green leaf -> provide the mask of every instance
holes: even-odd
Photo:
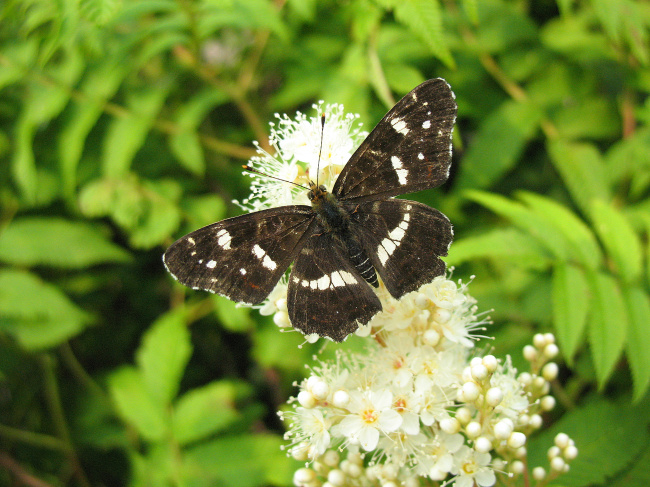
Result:
[[[122,248],[110,242],[98,227],[84,222],[75,222],[57,218],[27,217],[12,222],[4,231],[0,239],[0,261],[20,266],[30,266],[43,265],[62,268],[79,269],[102,263],[113,262],[126,262],[130,261],[130,255]]]
[[[122,7],[122,0],[79,0],[79,9],[82,16],[91,22],[100,26],[109,23],[120,11]]]
[[[572,260],[592,270],[598,269],[603,262],[602,252],[594,235],[589,227],[569,209],[548,198],[527,192],[523,192],[518,195],[537,215],[559,230],[567,241]]]
[[[553,276],[552,299],[553,303],[553,321],[564,357],[572,364],[572,358],[584,342],[583,335],[590,306],[590,291],[586,276],[580,268],[570,264],[560,263],[554,267]]]
[[[128,71],[128,65],[124,59],[113,59],[85,74],[80,91],[86,95],[86,99],[73,105],[70,116],[58,137],[58,149],[61,166],[61,174],[64,186],[64,194],[71,198],[76,186],[76,172],[88,135],[104,111],[104,107],[107,99],[114,95]]]
[[[594,228],[616,267],[619,276],[627,283],[635,282],[641,277],[643,270],[643,254],[640,240],[624,215],[610,204],[600,200],[593,200],[590,210],[590,217],[594,224]]]
[[[592,144],[556,140],[548,142],[548,149],[551,160],[559,173],[577,205],[586,213],[589,214],[593,200],[598,199],[609,201],[611,194],[607,181],[605,165],[599,152]]]
[[[130,242],[135,248],[152,248],[164,242],[180,225],[181,217],[178,207],[171,201],[165,198],[156,196],[156,184],[152,182],[145,182],[144,186],[151,189],[151,199],[141,201],[141,209],[140,218],[137,223],[131,231]]]
[[[463,263],[485,258],[505,260],[518,264],[526,268],[539,269],[547,269],[552,263],[548,252],[532,237],[527,234],[512,228],[491,230],[476,236],[465,237],[454,242],[449,251],[449,255],[444,259],[449,266],[457,266]]]
[[[280,437],[268,435],[239,435],[234,437],[220,438],[197,446],[186,451],[185,458],[188,485],[192,487],[213,486],[217,485],[221,487],[257,487],[270,484],[277,485],[291,485],[291,478],[296,466],[295,461],[287,457],[280,447],[284,442]],[[214,459],[228,459],[225,461],[218,461]]]
[[[279,9],[270,0],[206,0],[196,18],[197,22],[197,32],[202,38],[214,35],[216,31],[225,27],[237,27],[259,29],[268,29],[284,41],[288,40],[290,36],[287,28],[283,22]]]
[[[589,341],[599,386],[602,389],[607,381],[623,349],[628,331],[628,315],[622,293],[618,283],[614,278],[606,274],[598,272],[591,275],[589,280],[592,296],[592,307],[589,319]]]
[[[461,191],[468,188],[487,188],[493,185],[515,166],[528,141],[532,138],[536,131],[542,116],[541,110],[531,102],[525,102],[507,101],[485,118],[467,151],[464,155],[456,190]]]
[[[187,328],[187,311],[180,306],[161,316],[144,335],[140,346],[136,354],[136,360],[149,394],[158,402],[165,405],[170,403],[178,392],[180,381],[190,357],[192,350],[189,332]]]
[[[159,83],[143,89],[138,92],[130,92],[127,102],[127,113],[112,120],[102,144],[102,168],[104,176],[110,178],[119,178],[124,176],[128,171],[135,155],[143,144],[171,88],[171,83]]]
[[[179,444],[184,445],[196,441],[223,430],[239,418],[240,414],[235,408],[235,402],[237,394],[237,386],[231,382],[219,381],[190,391],[180,398],[174,408],[173,415],[173,433],[176,440]]]
[[[195,96],[178,110],[175,120],[179,130],[170,136],[170,146],[174,154],[185,168],[194,174],[201,176],[205,170],[205,162],[204,155],[197,129],[210,111],[228,100],[227,94],[211,87]]]
[[[629,318],[629,335],[626,346],[627,355],[634,382],[634,401],[640,401],[647,392],[650,383],[650,355],[647,350],[650,350],[650,335],[648,328],[650,321],[650,298],[646,292],[640,287],[636,287],[625,289],[625,296]]]
[[[470,199],[509,219],[518,227],[527,232],[533,237],[558,259],[565,261],[568,260],[570,254],[568,242],[562,233],[545,219],[530,210],[521,204],[498,195],[479,191],[467,191],[466,196]]]
[[[138,370],[128,365],[113,372],[108,378],[108,391],[119,415],[128,423],[133,426],[142,437],[151,441],[158,441],[164,438],[168,429],[165,405],[149,394],[147,384]]]
[[[529,469],[538,466],[548,467],[547,450],[552,446],[554,437],[561,432],[568,434],[574,441],[579,451],[578,457],[571,462],[569,472],[562,475],[553,485],[576,486],[599,485],[611,485],[611,479],[616,478],[637,461],[642,452],[647,449],[647,435],[639,433],[647,430],[649,414],[646,407],[632,407],[628,397],[616,403],[611,403],[595,397],[586,404],[576,408],[566,414],[548,429],[531,440],[527,448]]]
[[[213,299],[216,314],[223,325],[227,329],[234,332],[244,332],[253,329],[254,323],[250,316],[251,308],[239,305],[236,303],[224,297],[218,295],[214,295]]]
[[[451,53],[448,47],[447,38],[444,34],[443,29],[441,6],[439,0],[408,0],[404,1],[394,2],[394,10],[395,18],[410,29],[413,33],[424,41],[434,55],[449,67],[454,67],[455,63]]]
[[[91,321],[90,315],[78,307],[63,293],[56,287],[43,281],[35,275],[22,271],[5,269],[0,271],[0,329],[14,336],[24,348],[34,350],[58,345],[81,332]]]
[[[551,120],[561,137],[565,140],[587,138],[597,139],[601,138],[615,138],[621,131],[619,120],[615,105],[609,100],[602,98],[589,98],[561,106],[553,115]]]

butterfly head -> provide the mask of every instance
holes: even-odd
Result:
[[[327,193],[327,188],[323,185],[318,185],[312,181],[310,181],[309,184],[310,189],[308,193],[308,198],[313,204],[324,198]]]

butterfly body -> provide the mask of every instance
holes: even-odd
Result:
[[[378,280],[374,268],[360,243],[350,231],[350,215],[353,211],[348,208],[333,194],[327,191],[323,185],[317,187],[314,183],[310,183],[311,189],[308,194],[317,220],[321,227],[320,231],[331,233],[334,239],[341,247],[345,248],[350,261],[365,281],[378,288]]]
[[[381,310],[382,306],[371,286],[378,287],[378,274],[388,291],[396,299],[445,273],[445,263],[438,257],[446,255],[453,234],[450,222],[441,212],[421,203],[391,197],[438,186],[448,178],[451,161],[451,133],[456,117],[455,98],[448,84],[443,79],[433,79],[421,84],[399,101],[384,117],[351,157],[336,180],[331,192],[311,182],[308,195],[312,206],[297,205],[272,208],[224,220],[195,231],[176,241],[165,253],[163,260],[169,272],[180,282],[190,287],[218,293],[238,302],[258,304],[266,298],[293,262],[287,289],[287,309],[292,326],[307,334],[315,333],[340,342]]]

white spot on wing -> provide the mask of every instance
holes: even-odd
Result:
[[[229,250],[231,248],[230,244],[231,242],[231,235],[225,229],[221,229],[217,234],[218,240],[217,239],[217,244],[225,250]]]
[[[410,213],[405,213],[402,217],[402,221],[394,228],[389,233],[387,237],[383,239],[377,248],[377,255],[382,265],[385,265],[389,258],[395,251],[397,247],[399,247],[404,237],[409,225]],[[411,205],[407,205],[407,209],[411,210]]]
[[[318,279],[318,289],[320,290],[324,290],[328,288],[329,288],[330,282],[330,278],[326,275],[325,275]]]
[[[423,122],[422,127],[424,129],[429,129],[431,126],[431,121],[429,120],[427,120]]]
[[[267,253],[257,244],[255,244],[252,250],[252,252],[257,258],[261,260],[264,256]]]
[[[193,246],[195,245],[195,241],[192,237],[188,237],[187,240],[187,242],[191,244]]]
[[[346,271],[340,271],[339,273],[346,284],[355,284],[358,282],[354,276],[348,272]]]
[[[243,275],[246,275],[247,272],[245,268],[241,268],[239,272]]]
[[[331,273],[331,281],[333,286],[336,287],[340,287],[345,285],[345,283],[343,279],[338,271]]]
[[[262,265],[266,268],[272,270],[276,270],[277,266],[276,262],[271,259],[268,255],[265,255],[262,261]]]
[[[417,157],[418,157],[419,160],[424,160],[425,157],[424,157],[423,153],[419,153]]]
[[[396,156],[392,156],[391,158],[391,162],[394,169],[400,169],[404,166],[402,166],[402,161]]]
[[[216,261],[212,260],[211,260],[206,263],[206,267],[212,269],[216,267]]]
[[[404,169],[399,169],[395,171],[398,177],[398,182],[402,185],[406,185],[408,181],[407,180],[408,170]]]
[[[403,119],[399,118],[395,118],[390,121],[391,124],[394,130],[403,135],[407,135],[409,133],[409,129],[408,129],[406,124]]]

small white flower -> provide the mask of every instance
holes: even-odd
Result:
[[[350,394],[351,398],[348,408],[350,413],[343,418],[340,423],[333,428],[336,433],[351,439],[356,439],[366,452],[376,449],[381,433],[386,434],[397,430],[402,424],[402,416],[392,408],[392,394],[389,390],[383,389],[377,391],[367,390],[362,392],[354,391]]]
[[[314,459],[325,452],[330,445],[331,439],[329,429],[331,426],[331,422],[323,416],[322,412],[319,408],[310,409],[298,407],[292,412],[283,413],[291,417],[293,424],[298,427],[293,429],[286,435],[293,439],[292,445],[296,445],[299,448],[304,448],[304,444],[310,445],[309,452],[309,458]]]
[[[475,483],[482,487],[489,487],[495,484],[496,478],[494,471],[489,465],[491,461],[491,457],[489,453],[480,453],[466,446],[462,446],[458,452],[454,455],[454,466],[451,473],[456,475],[452,485],[456,487],[472,487]]]

